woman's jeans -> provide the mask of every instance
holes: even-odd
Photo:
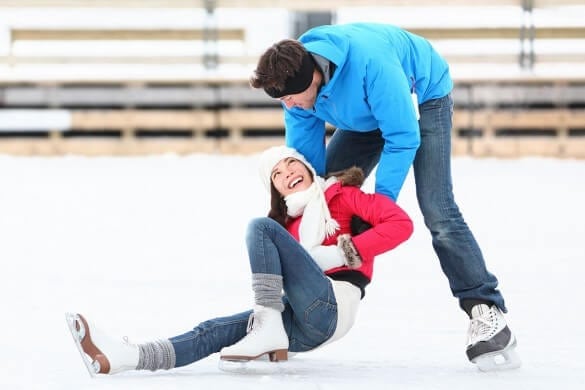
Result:
[[[453,295],[458,298],[462,307],[464,300],[469,299],[491,301],[506,313],[504,300],[497,288],[498,280],[487,269],[480,249],[472,233],[465,222],[454,199],[451,172],[451,141],[453,102],[450,94],[445,97],[428,101],[419,106],[420,116],[419,123],[421,142],[413,162],[417,199],[424,218],[425,224],[431,233],[433,247],[439,259],[443,272],[447,276]],[[327,172],[333,172],[345,169],[353,165],[360,166],[368,176],[379,161],[384,144],[380,129],[369,132],[357,132],[336,130],[327,148]]]
[[[265,273],[282,275],[284,293],[283,302],[286,308],[282,314],[284,326],[289,339],[289,352],[302,352],[314,349],[332,336],[337,324],[337,305],[331,283],[311,257],[291,235],[280,225],[270,218],[258,218],[251,221],[248,228],[246,239],[252,273]],[[176,367],[184,366],[220,351],[223,347],[230,346],[246,336],[248,320],[252,311],[246,311],[234,315],[213,319],[203,322],[187,333],[170,338],[176,353]]]

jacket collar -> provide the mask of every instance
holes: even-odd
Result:
[[[340,182],[336,182],[328,188],[325,192],[325,198],[327,203],[336,196],[342,192],[342,183]]]

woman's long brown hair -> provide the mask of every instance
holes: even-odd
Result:
[[[271,195],[270,204],[270,209],[268,215],[268,217],[274,220],[284,227],[286,226],[287,214],[287,209],[286,204],[284,198],[278,191],[275,187],[271,181],[270,188]]]

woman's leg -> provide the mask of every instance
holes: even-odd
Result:
[[[337,308],[332,286],[329,280],[304,248],[280,225],[270,218],[258,218],[250,222],[247,237],[248,252],[253,275],[274,275],[282,277],[283,283],[282,287],[286,295],[284,302],[281,296],[281,289],[273,290],[269,295],[280,303],[285,302],[283,318],[290,344],[289,349],[293,351],[303,351],[314,348],[330,338],[335,330],[337,319]],[[267,290],[269,286],[263,286],[263,291]]]
[[[279,317],[283,324],[290,351],[299,352],[313,349],[330,338],[334,332],[337,322],[337,307],[331,283],[307,252],[300,245],[282,226],[268,218],[258,218],[250,223],[247,240],[257,305],[270,305],[281,309],[282,313]],[[113,373],[135,368],[151,370],[166,369],[187,365],[219,351],[245,338],[248,330],[248,323],[252,310],[230,316],[217,318],[203,322],[190,331],[166,340],[159,340],[135,346],[103,338],[117,355],[123,355],[123,361],[103,373]],[[91,329],[91,333],[94,337],[98,336],[96,329]],[[114,358],[120,361],[120,356],[105,356],[109,359]],[[95,361],[94,353],[85,350]],[[287,296],[282,297],[283,288]],[[97,341],[98,347],[102,347],[102,343]]]
[[[246,239],[250,261],[256,304],[274,308],[281,311],[285,329],[289,340],[289,350],[297,352],[314,348],[327,340],[335,330],[337,318],[336,302],[330,282],[310,256],[284,228],[270,218],[260,218],[250,221]],[[230,316],[205,321],[190,331],[170,339],[176,356],[176,367],[187,365],[219,351],[224,347],[235,344],[246,336],[248,322],[251,310]],[[282,288],[287,295],[283,301]]]
[[[252,275],[252,283],[255,296],[254,324],[250,333],[238,343],[220,351],[223,359],[245,359],[254,358],[261,354],[290,349],[296,351],[311,349],[326,341],[334,333],[337,317],[337,308],[331,284],[310,256],[290,234],[281,225],[269,218],[259,218],[251,221],[246,238]],[[282,290],[287,294],[287,298],[283,303]]]
[[[173,346],[176,362],[174,367],[179,367],[187,365],[220,351],[224,347],[234,344],[245,336],[247,332],[247,326],[250,315],[253,311],[247,311],[229,316],[212,319],[201,323],[192,330],[169,339]]]

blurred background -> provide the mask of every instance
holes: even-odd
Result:
[[[316,25],[368,21],[394,24],[428,38],[450,63],[455,84],[454,101],[453,154],[460,155],[498,157],[544,156],[562,158],[585,158],[585,0],[387,0],[365,1],[325,0],[316,1],[238,0],[0,0],[0,153],[18,155],[140,155],[170,153],[196,153],[249,154],[282,142],[284,133],[280,104],[248,86],[248,79],[260,54],[274,42],[284,38],[294,38]]]

